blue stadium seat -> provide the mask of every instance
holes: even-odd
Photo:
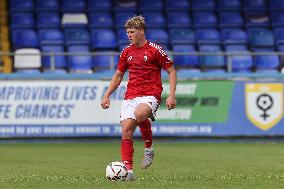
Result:
[[[188,69],[179,69],[177,70],[178,74],[178,76],[182,75],[187,76],[185,75],[190,76],[190,74],[197,73],[201,73],[201,70],[198,68],[190,68]]]
[[[279,71],[278,69],[258,69],[254,72],[259,73],[275,74],[280,72]]]
[[[276,69],[278,68],[280,64],[280,60],[278,55],[256,55],[255,58],[255,66],[257,70],[260,69]],[[276,51],[260,50],[255,51],[258,52],[272,52],[272,53]]]
[[[42,13],[38,13],[37,18],[37,28],[61,28],[61,19],[59,15],[59,13],[53,12],[40,12]]]
[[[160,11],[164,9],[164,5],[162,0],[154,0],[156,1],[150,0],[140,0],[139,2],[140,8],[139,6],[140,10],[140,11],[144,12],[145,11]]]
[[[193,77],[192,76],[192,74],[201,73],[201,70],[197,68],[188,68],[190,69],[182,68],[184,69],[179,69],[175,70],[177,71],[177,76],[184,79],[185,78]]]
[[[77,13],[81,12],[85,12],[86,7],[85,0],[62,0],[62,8],[61,6],[62,12],[79,12]]]
[[[215,0],[192,0],[192,10],[195,11],[214,11],[216,8]]]
[[[194,12],[193,15],[193,19],[194,27],[196,28],[207,27],[214,28],[212,27],[217,27],[217,20],[216,16],[214,12]]]
[[[115,34],[113,30],[109,29],[92,29],[91,32],[91,45],[92,49],[102,49],[115,50],[117,47],[117,39]]]
[[[69,28],[64,30],[65,41],[65,45],[69,46],[70,45],[89,45],[90,43],[90,35],[88,30],[83,28]]]
[[[87,8],[88,6],[88,11],[110,11],[112,8],[112,0],[87,0],[88,5]]]
[[[36,11],[40,12],[45,11],[59,11],[60,9],[60,4],[58,0],[36,0]]]
[[[246,12],[245,15],[245,23],[246,27],[269,27],[270,25],[270,19],[267,13],[265,12]]]
[[[232,44],[234,45],[225,45],[224,49],[226,49],[224,50],[229,52],[232,51],[247,51],[248,50],[247,45],[238,45]]]
[[[114,23],[112,16],[110,12],[93,12],[89,14],[89,27],[92,28],[104,28],[108,27],[109,28],[113,27]]]
[[[145,12],[141,14],[144,16],[144,17],[147,24],[147,28],[161,28],[166,26],[166,20],[162,12],[157,11],[155,12]]]
[[[244,11],[265,11],[267,8],[266,0],[246,0],[242,2],[244,3],[243,7]]]
[[[38,36],[36,32],[34,30],[30,29],[14,29],[16,30],[12,30],[12,45],[14,50],[21,48],[38,48],[39,44]]]
[[[199,66],[199,60],[197,55],[175,55],[174,53],[173,58],[173,60],[175,64],[176,67],[192,67]],[[190,45],[174,45],[173,48],[173,52],[176,53],[196,53],[194,46]]]
[[[56,68],[54,69],[61,68],[65,68],[67,65],[66,59],[64,55],[56,55],[52,56],[51,54],[62,53],[64,53],[64,47],[61,45],[43,45],[41,48],[43,54],[42,57],[42,66],[44,69],[49,68]],[[52,66],[52,61],[55,64],[53,65]],[[48,55],[45,55],[46,54]]]
[[[237,69],[231,70],[235,73],[243,73],[241,74],[246,73],[252,73],[253,72],[251,68],[247,68],[243,69]]]
[[[22,13],[16,12],[11,15],[10,27],[11,29],[22,28],[33,28],[35,25],[34,17],[32,13]]]
[[[208,73],[222,74],[226,73],[225,69],[221,68],[216,68],[212,67],[214,68],[209,68],[203,69],[203,72]]]
[[[162,79],[167,80],[169,78],[169,74],[164,70],[162,69],[161,73],[161,77]]]
[[[12,12],[16,12],[33,11],[34,9],[34,5],[33,0],[9,0],[9,11]]]
[[[246,45],[226,45],[225,47],[225,51],[228,52],[247,52],[245,53],[250,52],[247,47]]]
[[[118,44],[121,45],[125,45],[129,43],[129,40],[126,33],[125,29],[118,29],[117,32]]]
[[[115,55],[116,51],[97,51],[97,53],[102,53],[97,55],[93,57],[93,68],[94,68],[96,72],[100,72],[104,70],[115,70],[117,66],[118,61],[118,57],[119,56]],[[114,54],[113,56],[108,54],[104,55],[103,53],[107,53]]]
[[[284,53],[284,45],[278,45],[277,47],[277,51],[283,53]],[[284,55],[280,55],[280,61],[282,66],[282,70],[283,70],[284,60]],[[283,74],[283,71],[282,72]]]
[[[279,45],[283,45],[284,43],[284,28],[275,28],[274,31],[275,42],[277,46],[278,45],[279,47]]]
[[[222,35],[223,43],[224,45],[235,44],[247,44],[248,39],[247,38],[247,34],[244,30],[237,28],[231,29],[227,28],[222,30]]]
[[[118,49],[120,52],[126,48],[129,44],[123,44],[119,45]]]
[[[51,69],[45,69],[43,72],[46,74],[65,74],[68,72],[64,69],[53,69],[55,70]]]
[[[242,16],[240,12],[220,12],[219,17],[219,21],[220,27],[224,28],[225,27],[243,27],[244,23]]]
[[[57,29],[40,29],[38,32],[39,39],[40,43],[40,45],[64,45],[64,36],[61,30]]]
[[[219,0],[218,3],[218,10],[221,11],[240,11],[241,7],[241,0]]]
[[[233,72],[243,72],[249,70],[250,73],[252,71],[250,70],[254,65],[253,61],[253,57],[249,54],[251,52],[246,50],[241,50],[233,49],[235,50],[230,49],[225,52],[229,52],[233,54],[231,57],[231,67]],[[228,63],[229,65],[229,62]]]
[[[115,70],[98,70],[100,71],[95,71],[95,75],[103,79],[108,79],[108,80],[112,78],[115,73]],[[125,78],[129,77],[128,76],[128,74],[125,74]]]
[[[220,67],[225,65],[225,60],[223,55],[204,55],[200,56],[200,65],[203,67]],[[203,53],[221,53],[222,51],[220,46],[218,45],[200,45],[199,47],[199,51]]]
[[[176,1],[170,0],[166,0],[166,10],[169,11],[188,11],[190,8],[190,4],[188,0],[182,0]]]
[[[138,8],[138,1],[136,0],[129,0],[125,1],[125,0],[123,1],[117,0],[112,3],[114,3],[113,6],[113,10],[116,11],[134,11],[136,12]]]
[[[249,43],[251,47],[273,47],[274,45],[274,37],[272,31],[268,29],[264,28],[253,28],[248,30],[248,35]]]
[[[168,12],[167,15],[167,20],[168,28],[176,28],[178,27],[187,28],[191,27],[191,20],[188,12],[182,11],[178,11],[180,12]]]
[[[197,29],[196,32],[196,39],[198,44],[221,44],[221,35],[219,31],[215,29]]]
[[[166,53],[169,53],[169,44],[167,43],[162,43],[164,44],[159,44],[163,49]],[[156,44],[158,44],[157,42]]]
[[[124,28],[125,22],[130,18],[136,15],[136,13],[131,11],[127,11],[129,12],[115,12],[115,27],[120,28]]]
[[[68,46],[68,53],[76,53],[76,55],[73,55],[68,56],[68,63],[67,65],[70,70],[90,70],[92,67],[92,56],[87,54],[90,53],[90,50],[88,46],[85,46],[75,45],[73,46]],[[78,54],[82,53],[81,54],[83,55],[77,55]]]
[[[271,15],[271,23],[272,27],[284,27],[284,13],[282,12],[272,12]]]
[[[150,41],[154,43],[157,43],[158,45],[165,46],[167,49],[169,42],[169,37],[167,32],[163,29],[148,29],[146,33],[146,36],[149,40]]]
[[[284,9],[284,1],[282,0],[269,0],[268,3],[269,3],[269,7],[270,11],[283,11]]]
[[[171,45],[184,44],[194,44],[195,42],[195,34],[193,30],[189,29],[183,29],[179,28],[181,29],[171,29],[169,30],[170,40]]]

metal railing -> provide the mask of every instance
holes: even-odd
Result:
[[[5,52],[1,52],[0,50],[0,56],[37,56],[46,57],[44,56],[50,57],[50,69],[53,70],[56,68],[56,56],[92,56],[92,57],[99,56],[110,56],[111,58],[111,63],[109,69],[114,69],[115,67],[116,62],[115,61],[115,57],[120,55],[120,52],[112,51],[114,52],[51,52],[29,53],[25,53]],[[232,72],[232,57],[235,56],[247,56],[249,55],[254,57],[257,56],[279,56],[277,57],[283,56],[284,58],[284,52],[244,52],[240,51],[230,52],[179,52],[167,51],[167,54],[173,59],[174,56],[200,56],[198,57],[207,56],[223,56],[225,59],[225,63],[227,72]]]

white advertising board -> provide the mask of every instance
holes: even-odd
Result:
[[[104,110],[100,106],[102,97],[109,84],[109,81],[88,80],[46,80],[12,81],[6,82],[2,80],[0,83],[0,125],[19,125],[23,124],[34,125],[71,124],[119,124],[120,107],[126,88],[126,82],[123,82],[111,97],[111,108]]]

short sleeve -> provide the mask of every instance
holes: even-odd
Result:
[[[127,68],[128,70],[127,60],[126,62],[127,49],[124,49],[121,53],[119,59],[117,69],[122,72],[126,72]]]
[[[164,70],[166,70],[172,66],[173,65],[173,61],[169,58],[165,51],[161,48],[159,50],[158,48],[156,54],[158,63],[161,65]]]

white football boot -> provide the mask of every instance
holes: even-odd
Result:
[[[144,152],[144,156],[141,163],[141,167],[142,169],[146,169],[152,164],[154,156],[154,151],[153,147],[149,148],[145,148]]]
[[[128,174],[125,180],[126,181],[131,182],[136,180],[136,178],[132,170],[128,170]]]

